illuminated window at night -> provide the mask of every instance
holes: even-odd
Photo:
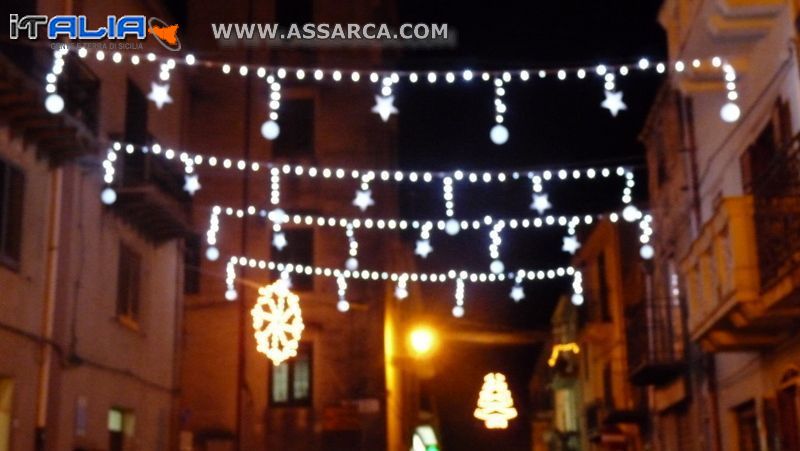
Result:
[[[296,357],[290,359],[277,366],[271,366],[270,389],[270,401],[273,406],[307,406],[311,404],[312,389],[311,391],[313,365],[312,364],[312,346],[307,343],[301,343]]]
[[[121,451],[129,448],[130,445],[127,443],[134,434],[135,422],[135,417],[132,412],[116,408],[111,408],[108,413],[107,425],[109,433],[109,451]]]

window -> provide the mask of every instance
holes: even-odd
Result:
[[[614,396],[612,374],[612,368],[609,362],[603,367],[603,390],[605,405],[608,408],[613,409],[616,407]]]
[[[148,138],[148,102],[145,96],[141,90],[134,82],[129,79],[127,83],[126,109],[125,112],[125,130],[124,137],[125,141],[135,144],[142,145],[147,144]]]
[[[605,322],[610,321],[610,315],[608,303],[608,295],[607,272],[605,257],[605,253],[601,253],[598,257],[597,264],[598,288],[598,298],[601,318],[600,319]]]
[[[108,418],[109,444],[109,451],[122,451],[127,448],[127,443],[134,434],[135,418],[132,412],[116,408],[109,409]]]
[[[277,0],[275,3],[275,20],[281,28],[287,28],[292,24],[296,24],[299,26],[309,23],[313,23],[314,19],[313,9],[313,0]]]
[[[734,412],[736,419],[738,443],[738,447],[739,451],[758,451],[760,450],[755,401],[749,401],[735,408]]]
[[[21,170],[0,159],[0,262],[14,269],[18,268],[20,259],[22,228],[23,200],[25,185],[25,177]]]
[[[778,391],[777,401],[778,419],[780,431],[780,437],[781,449],[800,449],[800,415],[798,415],[798,401],[799,401],[797,385],[790,384],[785,386]]]
[[[314,265],[314,230],[310,228],[290,228],[283,231],[288,244],[284,247],[282,251],[277,252],[278,260],[285,263],[289,263],[307,265]],[[311,275],[292,273],[291,276],[292,289],[299,291],[310,291],[314,289],[314,277]]]
[[[116,314],[119,317],[135,321],[138,317],[139,309],[141,256],[125,244],[120,245],[118,272],[118,285]]]
[[[775,188],[789,184],[796,179],[793,167],[782,162],[786,155],[785,147],[792,138],[791,118],[788,102],[778,100],[773,109],[771,119],[765,126],[756,139],[742,156],[740,162],[744,187],[747,192],[753,192],[754,185],[763,184],[762,179],[767,178],[774,179],[769,185]]]
[[[13,380],[8,378],[0,378],[0,451],[9,451],[11,446],[10,442],[12,429],[12,417],[13,419],[12,405],[14,386]]]
[[[314,155],[314,100],[309,98],[282,99],[281,110],[281,131],[279,135],[273,142],[272,152],[274,158],[292,159],[297,158],[307,158]]]
[[[269,382],[270,403],[274,406],[310,406],[312,397],[313,351],[311,343],[300,343],[297,355],[277,366],[272,366]]]
[[[200,276],[201,254],[201,243],[199,235],[191,235],[185,240],[184,259],[184,294],[198,294],[200,290]]]

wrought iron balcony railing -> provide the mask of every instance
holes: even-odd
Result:
[[[135,153],[123,155],[117,163],[115,186],[118,196],[112,207],[123,219],[133,225],[145,236],[156,243],[174,238],[186,236],[190,232],[191,198],[183,189],[184,177],[181,170],[170,162],[152,154]]]
[[[684,367],[684,360],[682,336],[682,323],[679,305],[671,305],[669,300],[655,300],[651,299],[637,303],[626,308],[626,327],[628,355],[628,364],[631,382],[636,385],[661,385],[669,382],[681,374]]]
[[[765,165],[763,170],[753,175],[753,182],[751,188],[754,200],[754,205],[760,278],[762,291],[773,285],[788,273],[797,267],[800,262],[800,135],[797,135],[783,147],[775,151],[772,160]]]

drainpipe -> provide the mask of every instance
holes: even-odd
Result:
[[[686,126],[683,132],[683,141],[689,158],[691,204],[693,216],[693,238],[695,238],[702,224],[701,209],[701,201],[699,189],[699,180],[697,162],[697,151],[696,147],[693,109],[688,107],[685,101],[681,102],[682,123]],[[716,374],[715,356],[711,354],[706,354],[702,349],[698,349],[703,358],[701,366],[707,382],[709,401],[709,410],[712,432],[712,441],[710,449],[716,451],[721,451],[721,431]],[[690,357],[691,362],[695,360]],[[695,399],[702,399],[700,396]],[[688,316],[686,311],[684,315]]]
[[[57,275],[59,254],[61,203],[63,175],[61,167],[52,171],[49,215],[48,220],[48,236],[45,275],[45,283],[44,302],[41,321],[41,354],[40,362],[37,399],[36,433],[35,442],[37,450],[44,450],[46,441],[45,430],[47,422],[48,410],[50,375],[53,357],[53,349],[51,345],[53,337],[55,301],[57,284]]]

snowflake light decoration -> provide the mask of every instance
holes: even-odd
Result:
[[[276,366],[290,358],[296,356],[300,338],[304,327],[298,296],[289,290],[288,280],[280,279],[272,284],[259,288],[259,296],[255,305],[251,311],[258,351],[264,353]]]

